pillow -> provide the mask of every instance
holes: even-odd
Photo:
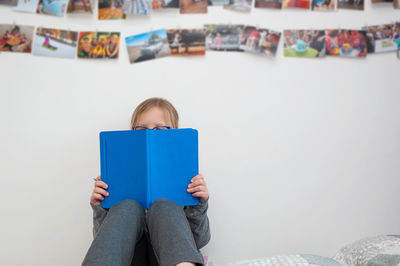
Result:
[[[294,254],[292,255],[281,255],[262,258],[251,260],[242,261],[234,263],[228,264],[228,266],[346,266],[331,258],[316,255],[304,254]]]
[[[395,266],[400,265],[400,235],[382,235],[373,237],[365,238],[358,241],[350,244],[340,249],[334,257],[334,259],[350,266]]]

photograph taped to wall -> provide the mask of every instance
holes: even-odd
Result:
[[[243,31],[244,25],[239,25],[217,24],[208,24],[204,25],[206,32],[206,49],[214,51],[243,51],[239,48],[239,44],[240,36]]]
[[[396,25],[396,29],[394,41],[395,42],[397,46],[397,52],[399,60],[400,58],[400,22],[397,22]]]
[[[205,55],[206,48],[205,45],[205,29],[169,29],[167,31],[168,41],[172,56],[190,56],[201,55],[201,56]]]
[[[208,0],[179,0],[180,13],[183,14],[204,14],[208,12]]]
[[[74,59],[76,54],[77,46],[77,42],[78,32],[73,31],[69,31],[57,29],[41,28],[37,28],[34,40],[33,47],[33,55],[56,57]]]
[[[364,10],[364,0],[338,0],[337,7],[339,9],[343,9],[360,10]]]
[[[208,3],[211,6],[219,6],[228,5],[230,1],[231,0],[209,0]]]
[[[98,0],[98,20],[103,20],[126,19],[126,14],[123,13],[122,9],[123,3],[124,5],[124,0]]]
[[[377,25],[364,27],[361,29],[366,31],[367,42],[368,46],[367,48],[368,53],[372,53],[391,52],[397,50],[397,46],[394,41],[396,37],[396,24],[385,24],[381,25]]]
[[[16,25],[6,24],[0,24],[0,52],[12,52],[31,53],[32,47],[32,43],[34,28],[33,26]]]
[[[179,0],[153,0],[152,3],[152,8],[153,10],[157,9],[170,8],[179,8]]]
[[[16,6],[18,4],[18,0],[0,0],[0,5],[12,6]]]
[[[152,0],[124,0],[122,10],[123,14],[128,15],[150,15],[152,8]]]
[[[268,29],[263,29],[252,26],[246,26],[243,31],[240,37],[240,49],[245,50],[243,51],[270,56],[275,56],[278,46],[280,38],[281,32],[272,31]]]
[[[283,0],[282,8],[291,8],[306,9],[310,9],[310,0]]]
[[[18,0],[18,2],[16,6],[14,7],[13,8],[14,11],[31,13],[35,13],[37,12],[39,0]]]
[[[284,30],[283,36],[284,42],[284,56],[289,57],[304,57],[309,58],[324,57],[326,53],[325,32],[324,30]]]
[[[228,5],[224,5],[224,9],[236,11],[243,12],[250,12],[251,10],[253,0],[230,0]]]
[[[70,14],[92,14],[93,12],[93,5],[92,0],[69,0],[67,9],[67,13]]]
[[[313,12],[314,11],[335,11],[335,6],[336,0],[312,0],[312,4],[311,4]]]
[[[326,31],[326,37],[325,35],[327,54],[331,56],[352,57],[365,57],[367,54],[367,44],[366,31],[354,30],[334,30],[330,29]]]
[[[37,11],[38,14],[43,14],[56,16],[60,17],[64,16],[64,12],[65,12],[68,0],[39,0]]]
[[[169,46],[167,34],[165,29],[161,29],[159,30],[153,31],[131,36],[125,38],[127,48],[129,57],[130,63],[135,63],[154,59],[169,56],[171,53]]]
[[[400,9],[400,3],[399,5],[400,1],[398,0],[394,0],[393,3],[394,9]]]
[[[78,51],[78,58],[106,59],[117,59],[119,54],[120,32],[79,32]]]
[[[385,3],[392,4],[393,2],[393,0],[371,0],[372,4],[378,4]]]
[[[281,9],[282,7],[282,0],[255,0],[255,8],[264,8],[277,9]]]

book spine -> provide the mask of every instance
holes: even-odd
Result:
[[[150,154],[151,148],[151,132],[150,130],[146,130],[146,135],[145,133],[146,139],[146,168],[147,166],[146,173],[146,204],[147,208],[149,208],[151,204],[151,194],[150,187],[151,181],[150,183],[151,177],[151,158]]]

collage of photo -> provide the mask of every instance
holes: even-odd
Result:
[[[336,11],[342,9],[364,11],[364,0],[253,0],[152,0],[98,0],[98,14],[97,16],[99,20],[115,20],[126,19],[127,16],[135,16],[137,15],[148,16],[152,14],[152,10],[171,9],[179,10],[179,14],[207,14],[209,6],[219,6],[226,10],[230,10],[245,13],[251,12],[252,8],[273,9],[294,9],[329,12]],[[93,14],[94,9],[93,6],[95,0],[0,0],[0,5],[10,6],[13,11],[41,14],[63,17],[64,13],[77,15],[88,14]],[[375,5],[388,4],[393,5],[393,9],[400,9],[399,0],[370,0]]]
[[[161,29],[125,37],[130,64],[170,56],[205,56],[207,51],[226,52],[242,52],[269,57],[276,57],[281,37],[283,38],[283,56],[288,57],[317,58],[328,56],[355,58],[365,57],[369,54],[389,52],[396,53],[400,60],[400,21],[396,23],[366,26],[360,30],[350,29],[301,30],[297,29],[284,30],[283,33],[264,28],[239,24],[207,24],[200,28],[185,28]],[[51,28],[37,27],[24,25],[0,24],[0,52],[10,52],[31,53],[37,56],[42,56],[73,59],[77,57],[81,59],[118,59],[120,47],[120,32],[101,32],[87,31],[81,32]]]

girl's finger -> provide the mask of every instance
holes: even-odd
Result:
[[[197,193],[193,193],[192,196],[197,197],[201,197],[205,199],[208,198],[208,193],[204,192],[195,192]]]
[[[96,187],[94,190],[94,192],[100,194],[104,196],[108,196],[109,194],[109,192],[108,192],[103,189],[99,187]]]
[[[98,200],[102,200],[105,198],[103,196],[97,193],[95,193],[94,192],[93,197]]]
[[[202,191],[206,191],[206,187],[201,185],[199,186],[193,187],[188,189],[188,192],[193,193],[193,192]]]
[[[101,181],[96,181],[95,183],[95,187],[100,187],[106,189],[108,188],[108,186],[105,182]]]
[[[200,179],[195,181],[190,184],[189,183],[189,187],[193,187],[199,185],[205,184],[204,179]]]
[[[191,182],[193,182],[197,180],[204,179],[203,175],[201,174],[199,174],[197,175],[191,179]]]

